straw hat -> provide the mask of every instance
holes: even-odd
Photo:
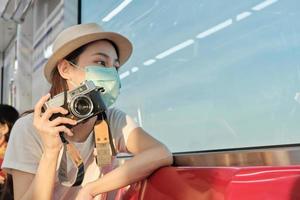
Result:
[[[106,39],[112,41],[118,47],[120,66],[126,62],[130,56],[132,52],[132,45],[130,41],[125,37],[117,33],[113,32],[105,32],[102,27],[95,23],[91,23],[87,24],[81,24],[69,27],[61,32],[57,37],[53,44],[53,53],[46,63],[44,69],[44,74],[48,82],[51,83],[52,73],[53,70],[56,66],[59,61],[78,48],[88,43],[102,39]]]

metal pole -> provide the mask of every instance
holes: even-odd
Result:
[[[3,78],[4,80],[4,55],[5,55],[3,51],[2,53],[2,59],[1,74],[1,95],[0,100],[2,105],[3,101],[3,91],[4,87],[3,86],[4,82]]]

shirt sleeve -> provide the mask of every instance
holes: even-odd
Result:
[[[126,147],[127,145],[127,141],[130,134],[135,128],[139,127],[139,125],[128,115],[122,111],[116,108],[113,108],[109,110],[108,115],[108,119],[113,139],[114,138],[116,147],[118,152],[123,152],[128,153],[128,151]]]
[[[42,153],[42,144],[40,139],[32,123],[33,121],[32,114],[30,114],[17,120],[12,129],[9,140],[7,148],[5,153],[4,160],[2,168],[10,174],[12,169],[20,170],[21,171],[35,174],[37,170]]]

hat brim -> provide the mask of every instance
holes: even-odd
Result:
[[[51,83],[53,69],[57,66],[57,63],[68,55],[75,50],[84,45],[94,41],[105,39],[112,41],[117,47],[118,49],[120,66],[121,66],[128,60],[132,53],[133,48],[131,43],[128,39],[121,35],[117,33],[111,32],[101,32],[99,33],[93,33],[82,36],[72,40],[62,46],[54,52],[53,53],[46,63],[44,69],[44,74],[48,82]]]

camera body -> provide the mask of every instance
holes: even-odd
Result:
[[[65,93],[63,92],[55,96],[51,99],[46,102],[43,106],[43,110],[47,110],[48,108],[55,107],[63,107],[69,111],[64,117],[70,118],[75,120],[79,123],[96,115],[105,111],[106,107],[101,97],[99,90],[92,81],[85,81],[76,88],[72,90],[66,92],[67,103],[65,107],[64,105],[65,97]],[[59,116],[63,116],[60,114],[55,114],[51,116],[51,120]]]

